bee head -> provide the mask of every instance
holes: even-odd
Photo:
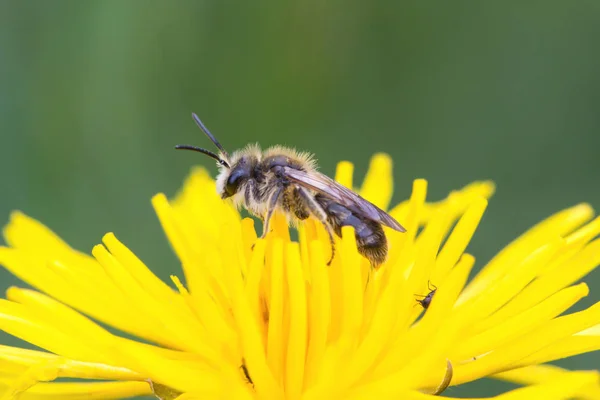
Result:
[[[220,170],[222,171],[217,178],[217,190],[221,197],[224,199],[234,196],[252,176],[253,172],[253,164],[249,158],[250,157],[242,156],[229,168]]]

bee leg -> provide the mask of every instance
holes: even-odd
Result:
[[[327,266],[330,266],[334,258],[335,254],[335,243],[334,238],[333,231],[326,219],[325,221],[321,221],[323,224],[329,236],[330,243],[331,249],[331,254],[330,258],[327,263]]]
[[[297,193],[301,196],[310,212],[314,216],[322,223],[328,233],[331,247],[331,255],[329,260],[327,263],[328,267],[331,263],[335,255],[335,243],[334,239],[333,230],[327,218],[327,214],[323,207],[317,202],[308,190],[300,186],[296,186]]]
[[[260,238],[263,239],[266,237],[269,231],[270,221],[273,214],[277,205],[279,198],[284,188],[280,187],[271,195],[269,200],[267,212],[264,218],[263,223],[263,230],[262,234]]]

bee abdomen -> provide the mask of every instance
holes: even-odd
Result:
[[[327,212],[329,222],[337,235],[341,237],[341,228],[345,226],[352,226],[355,231],[355,237],[359,253],[368,259],[374,267],[378,266],[385,261],[387,254],[387,241],[383,229],[379,223],[357,216],[352,211],[345,207],[322,196],[317,195],[316,199]]]

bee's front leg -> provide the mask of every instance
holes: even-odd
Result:
[[[265,238],[269,231],[270,225],[270,221],[276,208],[280,196],[283,191],[283,187],[278,187],[273,193],[270,197],[268,201],[268,207],[263,222],[263,230],[262,234],[260,238],[263,239]]]

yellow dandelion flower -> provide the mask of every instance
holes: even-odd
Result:
[[[0,249],[0,264],[35,289],[9,288],[5,300],[0,300],[0,329],[39,348],[35,351],[0,345],[0,400],[113,399],[152,394],[161,399],[432,399],[446,387],[488,377],[519,383],[524,386],[496,397],[502,399],[600,399],[599,373],[592,371],[567,371],[544,363],[600,348],[600,303],[579,312],[564,314],[573,304],[589,293],[586,284],[577,282],[600,263],[600,221],[586,203],[561,211],[530,229],[503,249],[467,284],[475,259],[465,252],[495,188],[491,182],[476,182],[435,203],[426,202],[427,181],[416,179],[410,199],[392,208],[390,213],[407,227],[407,233],[387,231],[390,248],[388,261],[375,271],[357,252],[352,230],[344,228],[332,266],[326,266],[329,249],[328,236],[317,222],[309,220],[298,228],[298,241],[292,241],[285,219],[276,215],[272,231],[265,240],[258,240],[252,219],[242,219],[234,208],[215,194],[215,184],[204,169],[195,169],[173,202],[160,193],[151,200],[166,234],[183,267],[185,280],[173,277],[171,285],[159,280],[141,260],[110,232],[89,255],[74,250],[43,225],[17,211],[3,231],[7,246]],[[374,157],[360,193],[383,209],[388,209],[392,191],[391,159],[381,154]],[[352,163],[339,163],[336,180],[352,188]],[[429,295],[424,311],[415,294]],[[87,381],[68,382],[57,378],[82,378]]]

